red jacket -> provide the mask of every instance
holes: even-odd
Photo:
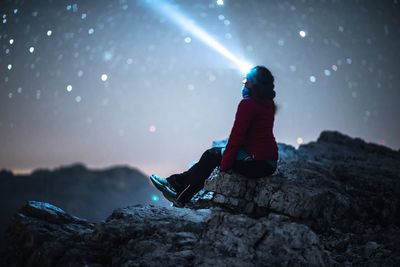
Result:
[[[233,127],[230,134],[226,148],[223,154],[220,166],[220,171],[225,171],[232,168],[235,160],[235,158],[240,146],[243,146],[247,153],[253,156],[255,160],[278,160],[278,148],[273,134],[274,114],[274,106],[272,100],[256,100],[250,97],[241,100],[238,106]]]

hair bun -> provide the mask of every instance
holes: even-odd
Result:
[[[254,66],[247,75],[246,77],[249,77],[251,81],[257,81],[255,82],[254,93],[255,97],[265,99],[269,99],[273,100],[275,98],[276,94],[274,90],[274,77],[270,71],[264,66]]]

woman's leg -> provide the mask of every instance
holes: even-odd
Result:
[[[272,175],[275,171],[276,169],[271,166],[264,161],[260,160],[240,161],[236,160],[233,166],[233,171],[237,173],[241,174],[249,178],[257,178],[266,177]]]
[[[185,203],[189,201],[194,195],[204,187],[204,182],[210,175],[215,168],[220,165],[222,157],[220,147],[215,147],[207,150],[203,153],[199,161],[195,164],[188,170],[180,174],[174,174],[167,178],[167,181],[176,189],[177,193],[177,198],[180,202]]]

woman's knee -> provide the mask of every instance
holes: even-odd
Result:
[[[213,147],[213,148],[208,149],[203,153],[202,157],[207,158],[207,160],[212,161],[214,161],[219,162],[221,159],[221,148],[217,147]]]
[[[217,147],[212,147],[214,148],[207,149],[203,154],[208,157],[213,157],[222,155],[221,154],[221,148]]]

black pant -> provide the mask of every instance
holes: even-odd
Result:
[[[222,157],[221,152],[222,147],[215,147],[207,150],[203,153],[199,161],[188,170],[180,174],[174,174],[167,178],[168,182],[177,190],[177,199],[183,203],[190,201],[193,196],[204,187],[204,182],[210,175],[215,168],[220,165]],[[249,178],[257,178],[269,176],[274,173],[276,169],[273,167],[268,165],[265,161],[259,160],[243,161],[235,160],[232,170]]]

